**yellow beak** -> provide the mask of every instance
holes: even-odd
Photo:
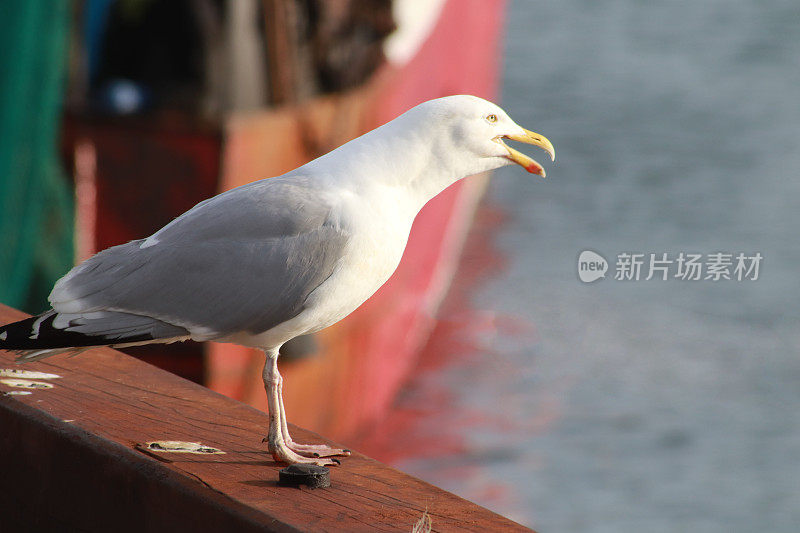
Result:
[[[545,150],[550,156],[553,162],[555,159],[555,151],[551,142],[544,136],[528,130],[523,129],[523,133],[514,135],[506,135],[504,138],[537,146]],[[508,158],[523,167],[529,172],[539,175],[544,178],[546,174],[542,166],[536,161],[522,153],[506,145],[498,137],[498,141],[506,147],[509,152]]]

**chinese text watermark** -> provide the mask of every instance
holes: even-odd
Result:
[[[588,283],[605,278],[608,270],[612,268],[614,273],[613,279],[619,281],[641,281],[674,279],[684,281],[755,281],[759,278],[763,255],[759,252],[748,253],[742,252],[715,252],[706,254],[685,252],[671,253],[667,252],[649,253],[623,252],[618,254],[612,267],[603,256],[590,250],[585,250],[578,256],[578,276],[581,281]]]

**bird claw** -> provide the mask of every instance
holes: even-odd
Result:
[[[341,465],[341,461],[331,456],[349,456],[352,452],[348,449],[342,449],[334,448],[324,444],[313,445],[297,444],[290,439],[281,438],[277,440],[271,440],[268,436],[261,441],[268,443],[269,452],[276,461],[290,464],[295,463],[314,464],[320,466],[324,466]]]
[[[350,456],[352,452],[348,449],[334,448],[330,446],[322,444],[318,445],[307,445],[295,443],[289,440],[286,445],[289,449],[302,456],[318,458],[322,457],[343,456]]]
[[[341,463],[338,459],[332,458],[315,458],[299,455],[284,446],[279,446],[274,450],[269,450],[274,459],[278,462],[290,464],[296,463],[309,464],[313,464],[319,466],[326,466],[341,465]]]

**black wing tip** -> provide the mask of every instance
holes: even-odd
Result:
[[[29,337],[35,322],[35,321],[46,315],[42,315],[30,317],[16,322],[0,326],[0,348],[7,350],[19,350],[26,349],[24,346],[30,342]]]
[[[102,335],[91,335],[57,328],[53,325],[58,313],[50,311],[40,315],[28,318],[0,327],[0,349],[15,351],[36,350],[79,347],[104,346],[116,344],[154,340],[150,334],[141,334],[120,338],[112,338]]]

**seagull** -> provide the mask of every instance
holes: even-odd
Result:
[[[503,142],[511,140],[538,146],[555,159],[554,147],[546,137],[518,126],[498,105],[472,95],[454,95],[423,102],[395,119],[286,174],[246,184],[203,201],[149,237],[108,248],[76,266],[57,282],[49,296],[51,310],[0,328],[0,348],[17,352],[19,362],[33,361],[61,353],[75,354],[95,346],[122,347],[189,340],[234,343],[263,350],[267,356],[263,374],[269,409],[268,451],[277,462],[332,465],[351,452],[322,444],[298,444],[290,437],[282,396],[282,379],[277,366],[280,347],[291,339],[329,327],[354,311],[387,281],[400,262],[414,219],[423,206],[448,186],[465,177],[515,163],[544,178],[542,165]]]

